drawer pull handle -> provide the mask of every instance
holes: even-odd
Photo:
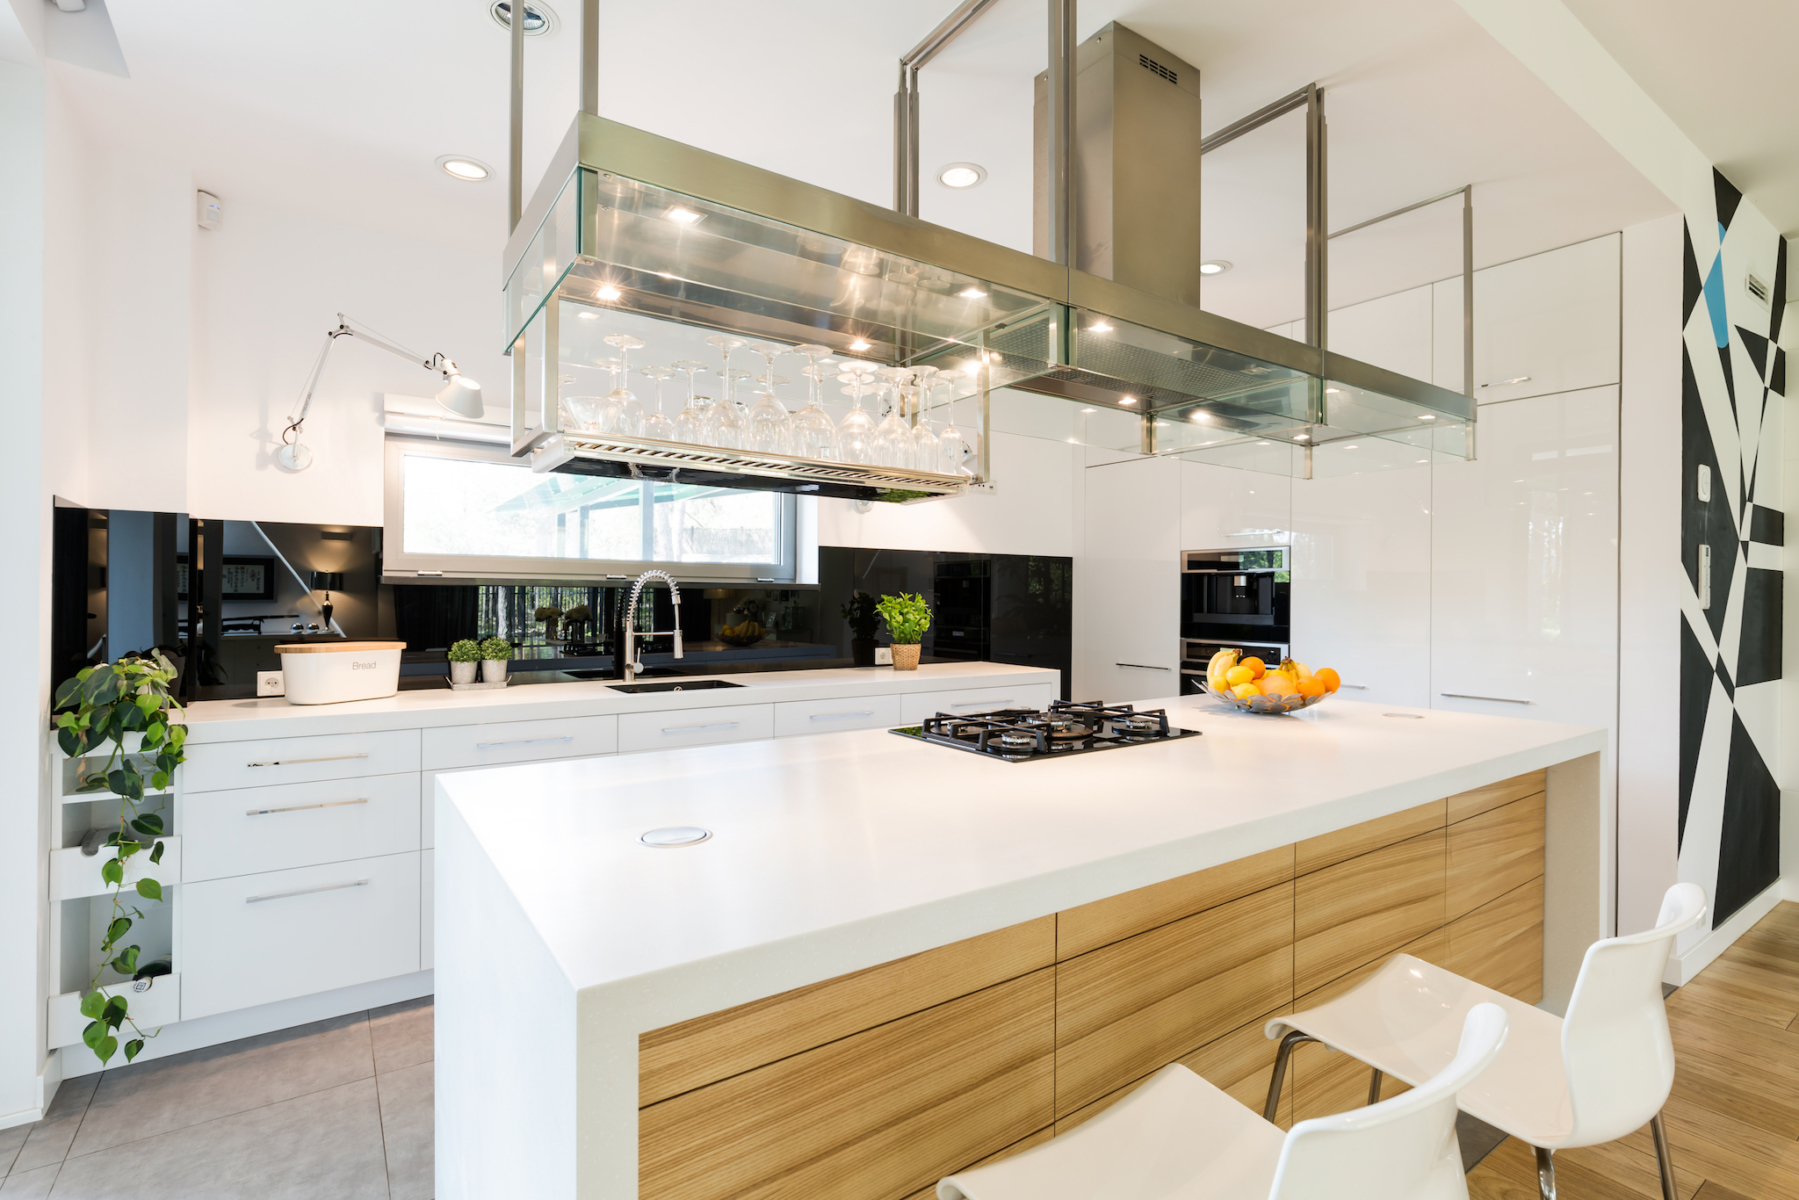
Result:
[[[552,737],[476,743],[476,749],[483,749],[507,746],[560,743],[574,741],[574,735],[566,735],[559,737]]]
[[[1457,698],[1523,705],[1535,705],[1533,700],[1458,693],[1445,693],[1439,695],[1445,698]]]
[[[246,810],[246,815],[253,816],[328,808],[335,807],[359,805],[369,803],[368,798],[359,798],[350,800],[291,806],[275,808]]]
[[[810,715],[809,720],[815,721],[825,719],[834,719],[854,717],[861,717],[874,715],[874,710],[859,710],[851,712],[823,713]]]
[[[1164,666],[1122,662],[1114,664],[1118,667],[1149,670],[1167,671],[1171,668]]]
[[[725,723],[662,728],[661,733],[666,734],[672,734],[729,729],[738,727],[741,722],[734,721]]]
[[[368,751],[359,753],[342,755],[248,763],[248,767],[254,768],[304,764],[361,759],[365,759],[369,757]]]
[[[953,703],[949,707],[953,708],[972,707],[1000,707],[1017,703],[1013,698],[1007,698],[1003,700],[985,700]]]
[[[368,878],[361,880],[279,893],[247,897],[245,902],[250,904],[344,889],[366,886],[371,882]]]

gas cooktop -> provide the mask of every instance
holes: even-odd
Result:
[[[936,714],[919,725],[891,729],[892,733],[1013,762],[1053,758],[1192,737],[1201,733],[1170,725],[1164,709],[1136,711],[1131,705],[1108,705],[1095,702],[1054,701],[1048,710],[1006,709],[967,715]]]

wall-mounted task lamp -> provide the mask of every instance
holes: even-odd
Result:
[[[479,419],[484,413],[480,384],[461,375],[455,363],[439,353],[424,358],[365,327],[353,324],[340,312],[337,326],[328,332],[326,341],[308,379],[298,413],[283,430],[277,460],[283,468],[297,472],[311,466],[313,453],[298,440],[332,345],[339,337],[352,336],[441,374],[446,383],[434,398],[451,414],[468,419]]]

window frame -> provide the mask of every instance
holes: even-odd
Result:
[[[797,579],[798,517],[796,496],[781,492],[766,493],[777,501],[777,561],[765,563],[720,563],[564,558],[541,556],[493,556],[432,553],[410,554],[404,550],[405,505],[404,460],[408,455],[490,463],[529,472],[528,460],[513,458],[503,446],[469,443],[453,443],[431,438],[388,435],[384,440],[384,506],[382,568],[383,582],[412,583],[420,579],[496,583],[632,580],[646,570],[664,570],[681,582],[732,584],[793,585]]]

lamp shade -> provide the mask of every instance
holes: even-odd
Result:
[[[314,591],[343,591],[344,579],[344,574],[340,572],[313,571],[310,575],[310,589]]]
[[[451,376],[435,397],[439,404],[454,415],[468,419],[478,420],[484,415],[484,404],[480,384],[459,374]]]

